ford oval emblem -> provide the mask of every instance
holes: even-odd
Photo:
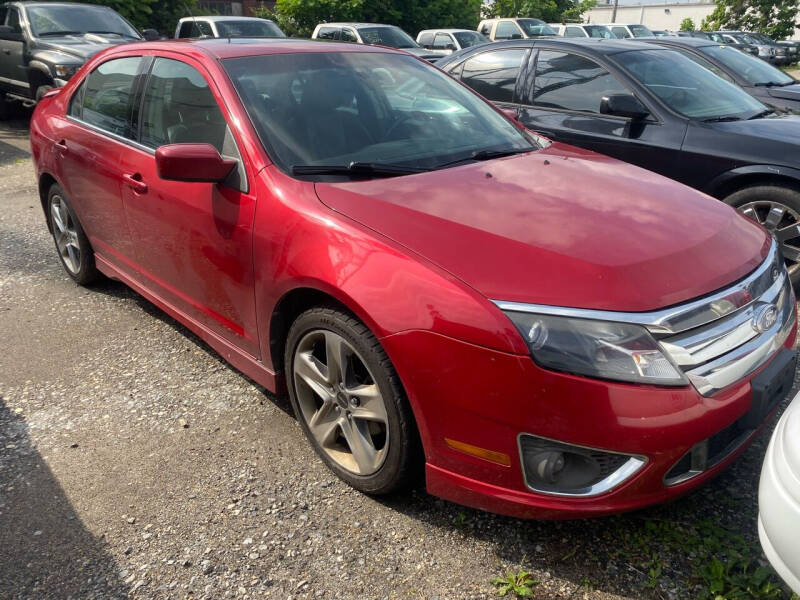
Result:
[[[778,310],[776,304],[769,304],[757,309],[751,324],[754,330],[760,333],[763,333],[770,329],[776,322],[778,318]]]

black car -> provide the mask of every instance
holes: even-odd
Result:
[[[513,109],[522,125],[555,140],[587,148],[649,169],[698,189],[727,202],[771,230],[781,244],[794,282],[800,281],[800,116],[778,115],[756,99],[675,50],[640,41],[625,40],[555,39],[509,41],[469,50],[442,60],[438,66],[505,109]]]
[[[0,4],[0,119],[8,115],[8,100],[19,100],[27,104],[34,104],[51,88],[61,86],[94,54],[113,45],[143,39],[138,31],[110,7],[71,3],[41,2],[12,2]]]
[[[741,87],[748,93],[764,103],[775,108],[800,111],[800,83],[779,69],[762,60],[736,50],[726,45],[704,40],[681,38],[659,38],[647,42],[670,48],[682,53],[714,72],[719,76]]]

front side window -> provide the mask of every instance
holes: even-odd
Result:
[[[490,36],[492,27],[492,22],[488,22],[481,25],[480,29],[480,33],[486,37]]]
[[[433,42],[434,36],[434,32],[427,32],[421,33],[418,37],[418,44],[426,48],[430,48]]]
[[[108,61],[102,64],[91,73],[85,81],[82,108],[82,121],[114,134],[133,139],[135,134],[131,129],[131,106],[133,85],[141,63],[141,57],[127,57]]]
[[[586,37],[582,29],[578,27],[566,27],[565,37],[578,38]]]
[[[612,31],[608,27],[600,25],[584,25],[583,28],[587,33],[589,38],[608,39],[613,39],[616,37]]]
[[[14,33],[22,33],[21,25],[20,20],[20,15],[18,9],[10,7],[8,11],[8,15],[5,24],[11,28]]]
[[[507,39],[511,39],[515,37],[522,38],[522,33],[518,26],[512,21],[502,21],[498,23],[495,34],[495,40]]]
[[[634,37],[653,37],[653,33],[650,29],[643,25],[637,24],[633,24],[629,26],[629,27]]]
[[[628,89],[613,75],[606,69],[590,59],[574,54],[547,50],[539,52],[537,63],[533,99],[533,104],[537,106],[599,114],[602,97],[613,94],[630,93]]]
[[[520,48],[483,52],[465,61],[461,77],[463,82],[488,99],[497,102],[513,102],[516,83],[526,51],[527,50]]]
[[[219,36],[223,38],[248,37],[283,38],[285,35],[277,25],[269,21],[265,20],[254,19],[252,20],[231,20],[217,21],[216,25]]]
[[[90,33],[109,35],[130,39],[141,39],[140,34],[118,14],[112,10],[103,7],[75,4],[70,5],[62,4],[43,5],[27,6],[28,19],[34,35],[38,37],[57,37],[67,35],[78,35]]]
[[[751,117],[766,110],[765,106],[738,87],[718,77],[708,70],[675,51],[669,50],[643,50],[617,53],[614,58],[629,74],[671,109],[689,118],[701,120],[734,120]]]
[[[358,39],[356,35],[353,30],[347,28],[343,28],[341,32],[341,40],[347,42],[358,42]]]
[[[761,86],[784,86],[794,84],[794,79],[765,61],[740,51],[738,49],[724,46],[708,46],[701,49],[703,53],[717,60],[736,73],[752,85]]]
[[[454,35],[459,44],[462,49],[473,46],[488,43],[489,41],[483,34],[476,32],[471,32],[465,31],[463,32],[455,32]]]
[[[426,170],[440,167],[454,160],[469,161],[475,152],[483,150],[526,151],[537,148],[532,140],[495,111],[491,106],[438,69],[406,55],[362,52],[317,52],[313,53],[273,54],[225,59],[222,63],[239,93],[262,142],[277,165],[291,174],[299,167],[338,166],[345,170],[353,163],[368,163]]]
[[[526,18],[517,19],[517,24],[520,26],[527,36],[532,37],[539,36],[556,35],[556,32],[544,22],[538,19]]]
[[[417,43],[406,33],[401,28],[391,26],[385,27],[365,27],[359,29],[359,33],[365,44],[376,45],[380,45],[403,49],[404,48],[412,48],[419,47]]]
[[[227,128],[227,124],[213,95],[206,81],[200,73],[188,64],[175,60],[163,58],[156,58],[146,85],[143,101],[140,143],[153,149],[165,144],[187,143],[209,143],[222,153]]]
[[[617,26],[612,27],[612,31],[617,38],[624,39],[632,37],[625,27]]]

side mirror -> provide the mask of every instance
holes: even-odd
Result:
[[[217,183],[226,179],[236,164],[236,161],[222,158],[214,146],[204,143],[189,143],[187,144],[174,144],[161,146],[156,151],[155,158],[157,171],[160,179],[189,182],[198,182]]]
[[[148,29],[144,29],[141,33],[146,41],[155,41],[160,39],[160,35],[158,31],[149,27]]]
[[[646,108],[636,97],[631,94],[613,94],[602,98],[600,106],[600,113],[608,115],[626,117],[635,120],[643,119],[650,114]]]
[[[455,51],[456,49],[455,45],[452,43],[450,43],[445,46],[445,50]]]
[[[519,33],[515,33],[511,35],[510,39],[514,39],[515,40],[519,39],[523,39],[523,38],[522,34]]]

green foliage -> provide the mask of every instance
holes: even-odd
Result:
[[[776,39],[783,39],[789,37],[794,33],[798,12],[797,0],[716,0],[715,10],[702,21],[702,29],[739,29],[764,33]]]
[[[580,21],[583,14],[596,5],[596,0],[495,0],[486,9],[487,16],[494,17],[528,17],[537,18],[549,22],[565,22]]]
[[[680,24],[680,31],[694,31],[696,28],[694,22],[691,18],[687,17],[682,20]]]
[[[263,9],[256,9],[257,16],[274,19],[289,36],[309,37],[317,24],[325,22],[346,21],[393,24],[399,26],[413,37],[422,29],[437,27],[446,27],[476,29],[480,16],[481,0],[277,0],[274,12]]]
[[[467,515],[463,512],[459,512],[453,519],[453,524],[457,527],[464,527],[468,524],[468,520]]]
[[[699,570],[699,574],[703,581],[700,598],[704,600],[758,600],[779,599],[784,597],[783,590],[774,582],[772,571],[764,567],[752,565],[749,560],[739,557],[723,562],[714,557],[710,563],[702,565]]]
[[[504,596],[512,594],[517,598],[529,598],[533,596],[533,587],[538,583],[529,572],[521,570],[516,573],[509,572],[503,577],[496,577],[491,580],[490,584],[496,587],[499,595]]]
[[[189,10],[195,15],[200,14],[197,5],[197,0],[81,0],[86,3],[109,6],[120,14],[140,30],[152,28],[172,38],[179,19],[185,16],[189,16]]]

